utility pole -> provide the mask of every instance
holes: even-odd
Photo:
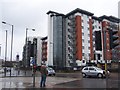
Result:
[[[108,86],[108,76],[107,69],[107,65],[106,52],[106,31],[107,33],[105,26],[103,29],[104,42],[103,46],[104,44],[104,54],[105,66],[106,79],[106,89]]]
[[[12,57],[13,45],[13,28],[14,26],[13,25],[6,22],[2,21],[2,23],[7,25],[11,26],[12,30],[11,37],[11,48],[10,59],[10,63],[12,67]],[[11,66],[10,68],[10,78],[11,76]]]
[[[34,49],[34,52],[33,50],[34,54],[33,57],[34,61],[33,66],[33,87],[35,87],[35,68],[36,70],[35,64],[36,66],[35,57],[35,48],[36,50],[35,45],[35,41],[33,40],[34,47],[33,45]]]
[[[6,78],[6,65],[7,53],[7,29],[6,32],[6,39],[5,52],[5,66],[4,75]]]

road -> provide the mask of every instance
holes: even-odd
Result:
[[[118,79],[118,73],[111,73],[110,78],[109,76],[108,81],[106,84],[106,80],[105,78],[101,79],[97,78],[82,78],[82,76],[80,72],[74,72],[76,73],[72,72],[74,73],[56,73],[56,74],[55,78],[54,76],[48,76],[47,79],[46,86],[47,84],[46,88],[90,88],[88,89],[92,88],[97,89],[95,88],[100,88],[102,89],[107,87],[108,88],[119,88],[120,86],[118,83],[119,80],[120,82],[120,79]],[[28,76],[24,77],[26,76],[20,76],[16,77],[16,75],[13,77],[1,77],[0,79],[0,83],[1,83],[0,85],[2,85],[1,87],[4,88],[33,88],[33,77],[31,77],[31,73],[28,78]],[[40,77],[40,73],[38,71],[37,73],[35,83],[35,88],[39,88]],[[9,76],[9,71],[8,74]]]

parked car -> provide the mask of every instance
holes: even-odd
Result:
[[[0,73],[4,73],[4,69],[2,68],[0,68]]]
[[[6,67],[6,72],[10,72],[11,68]]]
[[[106,77],[106,75],[105,70],[103,70],[100,68],[93,66],[87,66],[83,68],[82,71],[82,75],[83,77],[92,76],[97,76],[99,78]],[[110,75],[110,73],[111,72],[107,71],[107,74]]]
[[[47,67],[48,75],[49,76],[54,75],[55,77],[55,70],[53,68],[49,67]]]

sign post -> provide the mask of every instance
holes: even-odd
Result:
[[[35,75],[36,69],[35,60],[32,56],[31,58],[31,62],[30,62],[32,65],[32,71],[33,75],[32,73],[33,79],[33,87],[35,87]]]

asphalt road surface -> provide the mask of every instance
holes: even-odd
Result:
[[[112,88],[117,89],[115,88],[120,88],[120,84],[119,83],[120,81],[118,73],[111,73],[110,77],[109,77],[107,82],[106,79],[107,78],[92,78],[94,77],[88,78],[82,78],[82,76],[80,72],[74,72],[72,73],[56,73],[56,74],[55,78],[54,76],[48,76],[46,84],[47,85],[46,88],[84,88],[93,89],[97,89],[102,88],[100,89],[107,88]],[[32,88],[33,86],[33,77],[31,76],[32,74],[32,72],[28,71],[26,73],[26,77],[25,75],[24,77],[25,73],[24,71],[20,71],[19,75],[17,77],[18,71],[14,71],[14,73],[12,73],[12,77],[9,77],[9,72],[7,72],[8,77],[4,77],[4,72],[3,74],[1,74],[3,77],[0,78],[0,82],[2,86],[0,87],[5,88]],[[40,79],[40,73],[38,72],[36,72],[36,77],[35,88],[41,88],[39,87]],[[23,76],[20,76],[21,75]]]

